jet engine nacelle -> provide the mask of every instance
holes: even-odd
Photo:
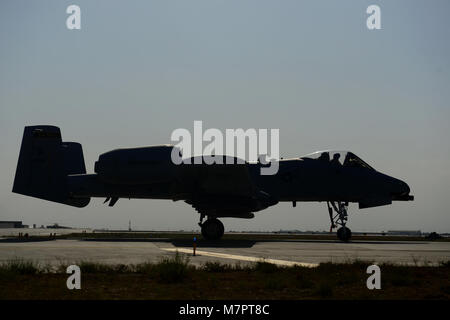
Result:
[[[130,185],[139,184],[149,184],[167,182],[171,181],[175,174],[175,166],[171,159],[171,154],[174,146],[168,145],[155,146],[113,150],[100,155],[99,159],[95,164],[95,171],[98,175],[100,179],[106,183],[117,184],[126,184]]]

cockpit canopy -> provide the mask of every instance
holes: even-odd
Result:
[[[348,167],[360,167],[375,170],[369,165],[360,158],[353,153],[349,151],[344,151],[326,150],[324,151],[319,151],[300,157],[301,159],[305,159],[321,161],[328,162],[331,164],[340,165]]]

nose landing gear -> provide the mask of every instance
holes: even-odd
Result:
[[[327,201],[327,203],[331,224],[330,231],[338,226],[342,226],[337,230],[337,236],[340,240],[345,242],[349,241],[352,235],[350,229],[346,225],[348,218],[347,210],[348,204],[347,202],[340,202],[330,201],[332,202]],[[333,216],[333,209],[337,213]]]
[[[208,219],[204,222],[202,222],[205,216],[205,215],[201,214],[199,225],[201,228],[201,232],[203,237],[207,240],[218,240],[223,236],[224,232],[224,226],[222,222],[216,218],[214,217],[208,217]]]

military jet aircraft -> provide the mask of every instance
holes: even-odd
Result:
[[[395,201],[414,200],[407,183],[377,171],[353,153],[345,151],[321,151],[297,158],[279,160],[279,171],[274,175],[260,175],[260,168],[269,164],[260,162],[250,163],[233,158],[235,164],[205,164],[174,164],[171,159],[173,145],[165,145],[113,150],[100,155],[93,174],[87,174],[81,144],[74,142],[62,142],[60,128],[53,126],[27,126],[24,133],[12,192],[77,207],[85,207],[92,197],[101,197],[112,206],[121,198],[134,198],[180,200],[185,201],[199,212],[202,236],[210,241],[220,239],[224,233],[224,226],[218,218],[226,217],[243,218],[253,218],[255,213],[283,201],[292,203],[294,207],[300,201],[326,202],[332,229],[339,227],[336,234],[341,241],[348,241],[351,237],[351,230],[346,226],[348,218],[347,209],[349,203],[359,203],[359,209],[387,205]]]

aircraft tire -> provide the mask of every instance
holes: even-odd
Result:
[[[337,230],[337,235],[340,240],[346,242],[350,240],[352,235],[351,231],[349,228],[345,227],[342,227]]]
[[[224,227],[223,223],[219,220],[214,218],[206,220],[203,224],[202,223],[201,230],[202,236],[207,240],[218,240],[223,236],[224,232]]]

